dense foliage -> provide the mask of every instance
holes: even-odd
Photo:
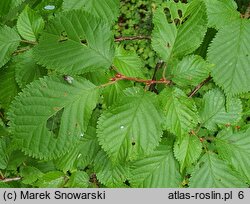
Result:
[[[250,54],[250,6],[247,1],[219,0],[191,0],[187,1],[159,0],[150,1],[136,0],[0,0],[0,187],[248,187],[250,183]]]

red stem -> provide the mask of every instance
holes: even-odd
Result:
[[[119,42],[129,40],[144,40],[145,39],[150,40],[151,39],[150,36],[128,36],[126,37],[117,37],[115,40],[115,42]]]
[[[143,83],[147,84],[145,85],[158,84],[168,84],[172,81],[164,79],[159,80],[145,79],[140,79],[133,77],[128,77],[121,74],[116,74],[115,80],[116,79],[120,79],[132,81]]]
[[[105,84],[100,85],[99,87],[104,87],[115,83],[120,80],[124,80],[133,81],[146,84],[148,86],[152,85],[153,84],[165,84],[167,85],[171,83],[171,81],[166,79],[155,80],[149,79],[141,79],[133,77],[128,77],[119,73],[115,75],[116,76],[112,78],[111,77],[110,82],[109,82]]]

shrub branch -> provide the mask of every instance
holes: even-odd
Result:
[[[152,80],[156,80],[156,75],[159,69],[161,69],[164,65],[164,61],[160,60],[156,65],[154,70],[154,74],[153,75]],[[149,88],[149,90],[154,92],[157,93],[158,93],[157,89],[155,87],[156,84],[154,83],[155,84],[151,84]]]
[[[199,90],[200,89],[208,82],[213,78],[210,76],[207,78],[195,87],[188,95],[189,98],[193,97]]]
[[[4,182],[5,183],[15,181],[21,180],[21,177],[15,177],[13,178],[8,178],[0,179],[0,182]]]
[[[152,38],[149,36],[126,36],[124,37],[117,37],[115,40],[115,42],[118,42],[130,40],[149,40]]]
[[[37,45],[38,43],[34,41],[25,40],[21,40],[21,42],[34,45]]]
[[[114,77],[109,80],[111,81],[105,84],[100,85],[99,87],[102,88],[100,87],[105,87],[113,84],[120,80],[134,81],[135,82],[143,83],[147,86],[149,86],[155,84],[165,84],[167,85],[171,83],[171,81],[166,79],[163,79],[163,78],[159,80],[146,79],[142,79],[134,77],[129,77],[119,73],[117,73]]]

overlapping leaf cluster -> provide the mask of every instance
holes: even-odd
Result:
[[[152,10],[154,27],[151,37],[152,48],[156,54],[164,63],[163,67],[157,68],[153,77],[135,52],[127,51],[113,38],[112,27],[118,23],[119,0],[96,0],[80,1],[71,0],[55,1],[53,6],[46,1],[36,5],[21,1],[15,2],[10,0],[0,4],[0,16],[2,23],[0,30],[0,109],[0,161],[1,177],[20,176],[20,182],[14,185],[26,187],[161,187],[247,187],[250,183],[250,128],[244,119],[249,110],[245,104],[249,102],[250,72],[249,68],[250,60],[250,21],[246,18],[242,18],[233,0],[194,0],[187,3],[176,2],[171,0],[161,4],[155,4]],[[149,78],[155,87],[151,90],[152,84],[144,83]],[[118,78],[111,78],[118,72]],[[171,83],[161,83],[166,79]],[[7,186],[0,181],[0,186]]]

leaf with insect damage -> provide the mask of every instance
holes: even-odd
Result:
[[[48,24],[47,28],[41,35],[39,43],[34,50],[35,56],[39,63],[49,69],[53,69],[61,73],[68,74],[79,74],[99,70],[104,70],[110,67],[112,63],[114,54],[114,41],[112,33],[110,30],[110,26],[100,19],[84,11],[69,11],[61,14],[52,19]]]
[[[10,122],[10,129],[13,135],[13,138],[24,152],[32,156],[45,159],[57,157],[70,150],[79,140],[81,134],[85,132],[93,109],[95,108],[98,98],[98,90],[95,85],[84,79],[80,78],[74,80],[74,83],[70,84],[64,81],[62,77],[54,77],[46,77],[34,82],[27,86],[20,95],[16,97],[11,106],[8,115]]]
[[[154,29],[152,35],[152,45],[154,49],[160,56],[164,61],[168,62],[171,58],[176,57],[181,57],[190,53],[194,51],[198,48],[202,41],[207,29],[207,23],[206,8],[204,2],[200,0],[196,0],[198,1],[193,1],[189,3],[187,9],[183,15],[184,17],[183,22],[178,26],[173,22],[168,22],[164,11],[161,7],[155,12],[153,20],[154,25]]]

